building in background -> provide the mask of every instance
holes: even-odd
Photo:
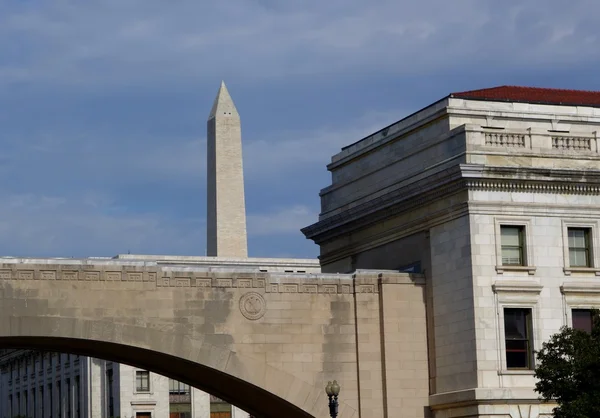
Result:
[[[410,309],[398,309],[388,323],[415,335],[414,341],[382,340],[381,358],[385,358],[387,367],[381,381],[360,395],[361,416],[384,417],[387,411],[401,410],[404,418],[496,417],[517,418],[544,418],[552,416],[552,403],[541,403],[535,388],[536,350],[564,325],[590,329],[590,308],[600,308],[600,143],[600,92],[505,86],[452,94],[341,150],[328,166],[333,182],[321,191],[321,211],[318,222],[302,230],[320,246],[320,260],[324,273],[343,273],[373,269],[404,270],[408,266],[425,276],[425,295],[410,299]],[[425,307],[427,317],[413,318],[415,307]],[[368,370],[371,377],[378,369]]]
[[[248,414],[215,397],[177,381],[148,371],[117,363],[83,356],[61,353],[53,353],[28,350],[3,350],[0,354],[0,417],[7,418],[21,416],[31,418],[216,418],[248,418]]]

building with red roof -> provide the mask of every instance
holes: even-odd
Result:
[[[564,325],[589,330],[591,326],[590,308],[600,308],[600,157],[598,139],[600,128],[600,92],[511,86],[504,86],[454,93],[340,150],[328,166],[333,182],[320,191],[321,209],[318,222],[303,229],[303,233],[319,245],[322,272],[341,273],[366,269],[379,270],[382,305],[393,289],[403,287],[400,305],[389,311],[380,306],[381,323],[394,331],[373,351],[384,360],[382,376],[373,370],[361,379],[359,387],[376,387],[383,377],[386,394],[361,400],[363,417],[382,405],[393,411],[401,409],[403,417],[551,417],[553,405],[541,403],[534,387],[535,351]],[[388,270],[422,273],[424,280],[391,284],[385,275]],[[397,330],[406,337],[396,339]]]

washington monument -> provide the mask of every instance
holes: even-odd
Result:
[[[245,203],[241,135],[241,123],[239,114],[224,82],[222,82],[207,120],[207,256],[244,258],[248,257],[247,244]]]

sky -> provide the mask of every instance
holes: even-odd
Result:
[[[214,2],[194,0],[0,0],[0,255],[40,257],[112,256],[120,253],[147,254],[204,255],[206,222],[206,120],[221,81],[225,80],[242,119],[249,255],[259,257],[317,257],[319,248],[301,234],[300,229],[318,220],[320,190],[331,183],[325,166],[339,149],[453,92],[508,84],[547,87],[600,90],[599,2],[595,0],[413,0],[233,0]]]

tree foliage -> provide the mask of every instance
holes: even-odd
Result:
[[[594,310],[592,314],[592,333],[566,327],[563,327],[560,332],[552,336],[548,342],[544,343],[541,350],[537,353],[538,365],[535,370],[535,375],[538,380],[535,389],[545,401],[555,401],[559,405],[554,410],[554,417],[559,418],[593,418],[600,417],[600,311]]]

